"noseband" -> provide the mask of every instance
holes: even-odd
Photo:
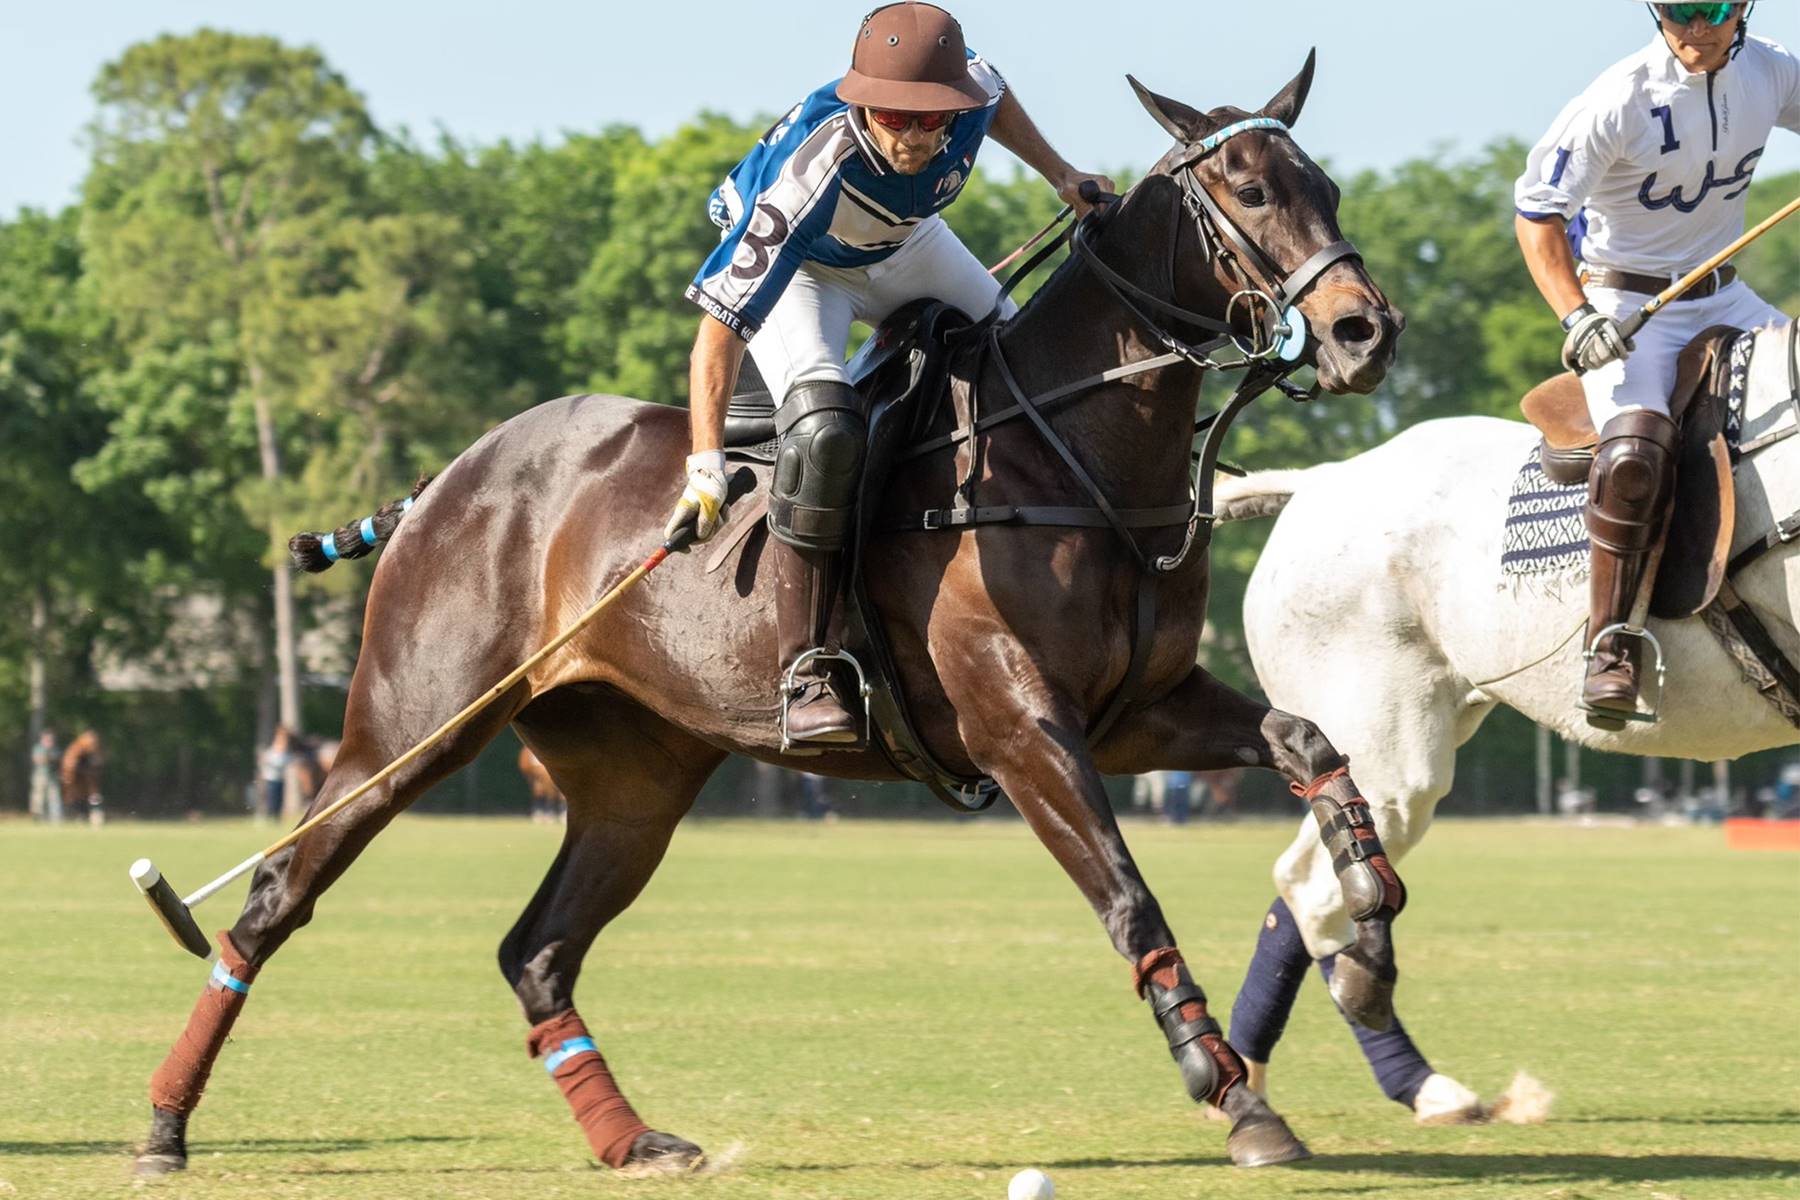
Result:
[[[1292,272],[1283,273],[1260,247],[1225,213],[1198,178],[1194,166],[1234,136],[1256,130],[1290,133],[1281,121],[1268,117],[1253,117],[1225,127],[1206,137],[1177,148],[1169,173],[1182,191],[1182,203],[1173,216],[1178,224],[1183,212],[1189,216],[1206,260],[1218,260],[1242,286],[1228,301],[1223,321],[1154,296],[1101,261],[1092,243],[1094,222],[1085,219],[1074,231],[1073,247],[1121,301],[1147,324],[1167,347],[1201,366],[1227,367],[1209,357],[1211,351],[1232,343],[1249,363],[1279,358],[1283,363],[1298,364],[1307,346],[1307,327],[1296,303],[1326,270],[1342,260],[1362,260],[1359,251],[1347,240],[1334,241],[1316,250]],[[1191,345],[1174,336],[1145,311],[1146,307],[1220,336],[1200,345]],[[1254,329],[1247,345],[1229,321],[1239,304],[1247,305]],[[1177,241],[1171,238],[1169,276],[1174,280]]]

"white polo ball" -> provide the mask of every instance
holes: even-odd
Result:
[[[1053,1200],[1055,1193],[1055,1186],[1049,1176],[1039,1169],[1026,1169],[1016,1174],[1008,1185],[1008,1200]]]

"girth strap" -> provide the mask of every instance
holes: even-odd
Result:
[[[1778,687],[1785,691],[1790,704],[1800,704],[1800,671],[1774,641],[1768,630],[1739,596],[1728,579],[1721,586],[1715,602],[1730,622],[1751,652],[1769,673],[1771,687]]]
[[[891,523],[885,527],[892,532],[954,530],[986,525],[1110,528],[1111,523],[1103,512],[1090,507],[996,505],[932,509]],[[1119,522],[1128,528],[1155,528],[1183,525],[1190,517],[1191,505],[1185,503],[1153,508],[1131,508],[1114,510]]]

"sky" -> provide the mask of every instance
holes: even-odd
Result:
[[[136,40],[209,26],[316,45],[364,96],[379,127],[431,137],[440,127],[468,142],[546,138],[626,122],[659,136],[705,108],[743,119],[781,111],[844,69],[858,20],[875,0],[768,0],[744,5],[648,0],[393,3],[389,0],[58,0],[0,0],[0,214],[72,202],[86,165],[81,131],[94,112],[89,87],[99,68]],[[1319,74],[1296,133],[1307,150],[1340,171],[1383,167],[1442,149],[1467,153],[1500,136],[1535,141],[1563,105],[1606,66],[1647,43],[1653,31],[1643,7],[1621,0],[1530,0],[1527,4],[1398,0],[1366,5],[1333,0],[948,0],[971,44],[999,67],[1052,143],[1080,169],[1142,168],[1166,149],[1166,137],[1140,109],[1123,77],[1129,71],[1154,90],[1203,108],[1225,103],[1259,107],[1298,70],[1309,47],[1319,48]],[[1758,7],[1751,28],[1790,46],[1800,44],[1800,2],[1769,0]],[[1763,161],[1764,174],[1800,167],[1800,137],[1777,129]]]

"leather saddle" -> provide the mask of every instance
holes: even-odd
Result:
[[[921,299],[902,307],[887,318],[851,359],[847,367],[850,379],[864,399],[865,413],[872,418],[877,407],[900,407],[909,412],[908,431],[922,431],[936,413],[936,401],[942,399],[950,358],[950,337],[972,324],[960,310],[941,302]],[[745,355],[728,409],[724,432],[725,445],[735,456],[772,461],[776,436],[775,411],[778,404],[751,358]],[[873,443],[868,465],[875,466]]]
[[[1669,410],[1679,429],[1674,500],[1664,538],[1664,551],[1652,594],[1651,614],[1662,619],[1679,619],[1695,615],[1711,603],[1725,577],[1735,526],[1735,495],[1731,452],[1725,433],[1729,409],[1729,350],[1741,331],[1721,324],[1701,332],[1680,354]],[[1520,401],[1525,416],[1543,435],[1539,456],[1545,473],[1553,482],[1568,485],[1586,483],[1600,435],[1591,422],[1578,376],[1567,371],[1538,385]]]

